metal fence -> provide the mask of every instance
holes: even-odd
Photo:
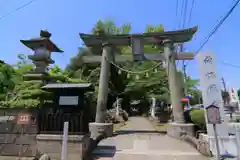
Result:
[[[58,134],[63,132],[63,125],[65,121],[69,122],[69,134],[83,133],[84,131],[83,120],[84,122],[83,116],[83,112],[77,113],[50,113],[44,112],[46,113],[41,113],[39,119],[39,129],[40,133],[54,134]]]

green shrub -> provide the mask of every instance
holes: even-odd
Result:
[[[202,109],[198,109],[196,110],[192,110],[190,113],[190,117],[194,124],[198,126],[202,129],[205,129],[206,125],[205,118],[205,113],[203,112],[206,112]]]

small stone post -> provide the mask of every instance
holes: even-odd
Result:
[[[156,102],[156,98],[154,97],[152,97],[152,101],[151,112],[151,116],[152,118],[156,118],[155,115]]]

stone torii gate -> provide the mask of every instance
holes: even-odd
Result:
[[[181,85],[179,85],[177,78],[177,70],[175,60],[192,60],[194,56],[193,53],[174,53],[174,44],[183,43],[191,40],[193,36],[197,30],[197,27],[193,27],[188,29],[156,33],[133,34],[111,35],[102,36],[87,34],[80,33],[80,37],[84,42],[87,47],[95,47],[102,46],[102,56],[82,56],[84,63],[101,63],[101,69],[99,85],[99,90],[97,104],[96,114],[96,118],[94,123],[89,124],[89,128],[91,132],[92,138],[99,136],[104,131],[107,136],[110,136],[112,131],[112,124],[108,124],[104,123],[105,117],[106,108],[108,92],[108,87],[110,72],[110,62],[119,63],[130,61],[143,61],[148,60],[165,61],[167,65],[166,69],[167,69],[170,93],[171,93],[171,100],[173,108],[174,123],[169,124],[168,134],[174,137],[179,138],[181,133],[183,129],[191,134],[191,132],[193,129],[193,124],[185,124],[184,121],[183,112],[184,112],[181,100],[182,96],[181,91]],[[115,46],[125,46],[123,45],[131,46],[132,50],[132,55],[114,55],[113,51]],[[144,53],[144,45],[162,45],[164,48],[164,54],[156,53]]]

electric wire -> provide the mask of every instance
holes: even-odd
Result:
[[[227,13],[219,22],[214,28],[208,35],[205,39],[205,40],[200,46],[197,50],[194,56],[195,57],[197,56],[204,46],[208,43],[210,39],[217,31],[220,27],[233,12],[234,10],[238,5],[240,1],[240,0],[237,0],[235,3],[230,9]],[[188,66],[191,61],[187,61],[189,62],[185,65]]]
[[[233,64],[225,61],[223,62],[222,63],[222,64],[232,67],[236,68],[240,68],[240,65]]]
[[[6,16],[10,16],[14,14],[13,13],[17,12],[18,10],[22,9],[27,6],[36,1],[38,0],[33,0],[29,1],[29,2],[24,4],[10,12],[8,12],[8,13],[1,16],[0,15],[0,20],[6,17]]]
[[[187,23],[189,25],[191,21],[193,9],[194,8],[195,0],[192,0],[190,11]]]

